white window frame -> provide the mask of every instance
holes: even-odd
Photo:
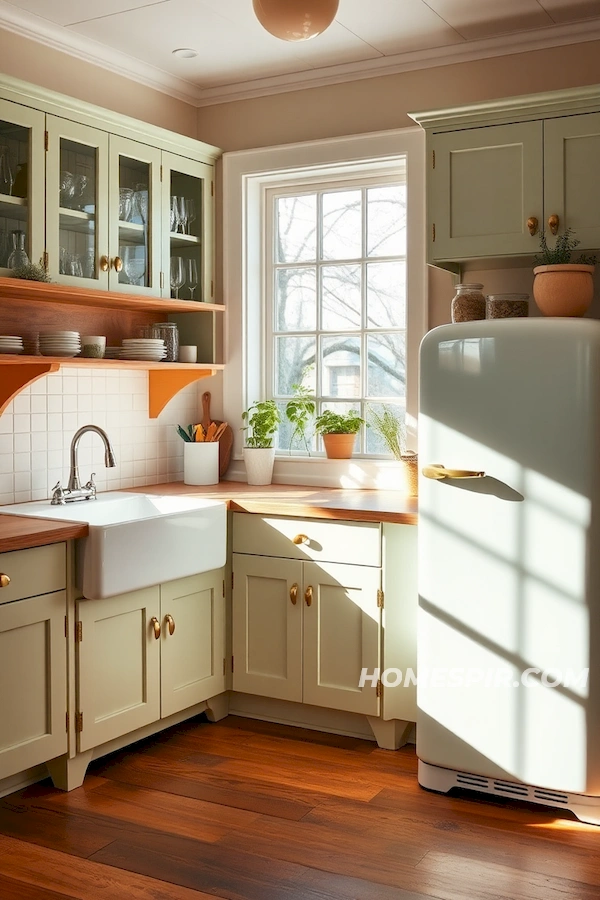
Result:
[[[418,348],[427,328],[427,286],[425,256],[425,154],[424,132],[418,127],[377,133],[228,153],[223,155],[223,289],[226,308],[225,365],[223,376],[223,405],[225,418],[234,426],[233,463],[227,476],[234,480],[244,480],[245,472],[241,456],[243,437],[235,423],[241,423],[241,414],[254,400],[264,398],[266,389],[264,307],[266,245],[263,232],[266,192],[277,185],[290,185],[297,179],[318,178],[335,174],[339,177],[393,173],[399,157],[406,156],[407,178],[407,385],[407,420],[410,447],[415,445],[418,396]],[[276,460],[273,481],[281,483],[370,488],[385,486],[389,461],[354,457],[349,461],[326,460],[321,457],[295,458],[281,453]]]

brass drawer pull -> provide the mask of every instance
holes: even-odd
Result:
[[[299,545],[301,544],[308,543],[309,539],[307,535],[301,533],[296,535],[295,535],[292,540],[295,545]]]
[[[165,622],[167,623],[168,627],[169,635],[173,635],[175,630],[175,622],[173,618],[169,613],[165,617]]]
[[[117,273],[121,272],[123,268],[123,263],[122,259],[118,256],[117,256],[113,259],[112,263],[114,268]]]
[[[548,226],[552,234],[555,235],[557,234],[559,226],[559,216],[553,213],[548,219]]]
[[[438,480],[449,478],[457,479],[476,478],[484,477],[486,472],[473,470],[459,469],[446,469],[443,465],[437,464],[432,464],[422,469],[422,473],[426,478]]]
[[[313,593],[313,589],[310,585],[306,588],[304,597],[306,605],[309,607],[312,605]]]
[[[529,232],[532,237],[537,233],[538,229],[538,218],[532,216],[527,219],[527,227]]]
[[[298,592],[298,584],[294,583],[290,589],[290,599],[292,604],[295,605],[297,604]]]
[[[0,588],[2,588],[6,587],[11,583],[11,579],[8,575],[4,573],[0,573]]]
[[[161,626],[158,618],[154,616],[151,618],[150,623],[153,627],[155,640],[159,640],[161,633]]]
[[[103,272],[108,272],[110,265],[109,257],[106,255],[102,255],[100,258],[100,270]]]

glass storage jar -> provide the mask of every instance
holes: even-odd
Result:
[[[152,338],[161,339],[165,341],[166,354],[164,360],[166,362],[177,362],[179,353],[179,337],[178,328],[175,323],[166,322],[162,323],[155,323],[152,327]]]
[[[491,319],[514,317],[527,317],[529,313],[529,295],[525,293],[506,293],[504,294],[492,294],[488,295],[486,305],[486,318]]]
[[[457,323],[483,319],[486,319],[486,304],[485,297],[482,291],[483,285],[480,283],[456,284],[456,293],[452,301],[451,308],[452,322]]]

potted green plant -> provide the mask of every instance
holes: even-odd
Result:
[[[574,317],[583,316],[592,302],[594,289],[593,279],[596,257],[583,255],[572,262],[573,251],[581,242],[573,237],[573,230],[569,227],[557,237],[553,247],[549,247],[544,230],[540,234],[540,252],[535,258],[533,294],[536,304],[544,315]]]
[[[289,449],[291,453],[292,445],[295,439],[302,441],[309,456],[310,454],[310,445],[307,432],[308,424],[315,414],[316,406],[316,402],[314,397],[311,393],[308,388],[295,383],[292,387],[294,391],[294,396],[286,403],[285,412],[286,417],[293,427],[290,439]]]
[[[246,468],[248,484],[261,485],[271,483],[274,463],[275,448],[273,446],[273,437],[280,423],[280,413],[275,400],[256,401],[246,410],[242,414],[243,421],[248,423],[241,428],[246,434],[243,455]]]
[[[338,459],[351,457],[354,449],[355,437],[362,425],[366,424],[364,419],[360,417],[357,411],[352,409],[347,413],[337,413],[330,410],[324,410],[315,420],[315,431],[322,436],[326,452],[328,458]]]
[[[382,439],[385,446],[395,459],[403,465],[403,478],[399,486],[405,491],[408,496],[417,496],[418,490],[418,457],[416,453],[406,448],[406,428],[404,420],[398,418],[384,403],[380,413],[373,407],[369,408],[368,417],[372,428]]]

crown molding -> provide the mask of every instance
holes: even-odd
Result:
[[[555,25],[533,30],[401,54],[353,63],[344,64],[266,78],[252,79],[212,88],[204,88],[126,55],[32,14],[23,12],[4,0],[0,0],[0,27],[166,94],[196,107],[202,107],[331,85],[478,60],[600,40],[600,17],[565,25]]]

